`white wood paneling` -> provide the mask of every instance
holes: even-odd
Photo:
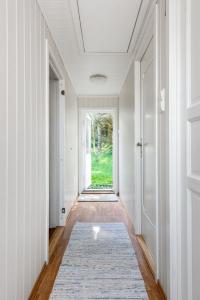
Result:
[[[18,65],[17,74],[17,93],[18,101],[17,112],[18,128],[17,132],[18,136],[17,151],[17,159],[19,168],[18,169],[18,181],[17,198],[22,200],[18,201],[17,210],[17,215],[20,221],[17,236],[18,243],[17,248],[17,258],[18,264],[21,268],[18,268],[17,285],[18,286],[16,298],[23,299],[24,279],[25,270],[24,267],[25,259],[24,261],[25,249],[24,245],[25,225],[25,217],[24,219],[25,211],[25,129],[26,125],[25,120],[25,89],[24,85],[25,79],[25,29],[24,25],[25,15],[25,4],[23,0],[19,0],[21,1],[17,1],[17,16],[18,14],[17,27],[18,40],[17,51],[17,61]]]
[[[77,99],[74,91],[54,42],[49,32],[36,0],[2,0],[0,4],[0,36],[1,40],[0,55],[0,90],[1,94],[0,125],[0,197],[1,204],[0,215],[0,231],[1,235],[0,250],[0,299],[9,300],[23,300],[27,299],[46,259],[46,224],[45,220],[46,212],[45,193],[46,175],[45,171],[46,163],[45,157],[46,127],[45,119],[46,107],[45,99],[46,91],[46,66],[45,47],[47,38],[53,54],[63,74],[67,93],[65,100],[67,108],[70,112],[71,119],[66,117],[65,120],[71,140],[65,140],[65,158],[67,166],[69,158],[74,167],[70,171],[66,168],[65,184],[69,176],[74,178],[72,185],[66,187],[66,192],[69,192],[68,202],[65,204],[68,211],[77,194],[77,169],[77,123],[73,129],[68,125],[72,118],[76,123],[77,117]],[[67,149],[73,142],[73,150],[70,157],[68,157]]]
[[[65,104],[65,141],[66,139],[65,148],[65,200],[66,214],[68,213],[71,206],[72,201],[76,198],[78,191],[78,110],[77,97],[73,89],[66,86],[66,97],[68,100]]]
[[[16,52],[17,44],[17,20],[16,9],[17,3],[16,1],[8,0],[7,3],[7,39],[8,37],[7,44],[8,48],[7,51],[8,55],[7,64],[7,78],[8,82],[7,97],[7,124],[9,124],[7,134],[7,198],[7,208],[6,233],[9,237],[9,239],[7,235],[6,244],[6,248],[7,256],[6,263],[7,267],[6,278],[6,283],[10,282],[10,285],[14,288],[8,288],[8,285],[6,290],[8,299],[16,299],[16,294],[15,292],[17,287],[15,279],[17,275],[17,235],[18,231],[17,212],[17,170],[17,132],[18,128],[17,117],[17,100],[18,102],[17,93],[17,50]]]
[[[123,201],[134,224],[137,219],[137,211],[136,207],[137,203],[135,200],[135,176],[137,176],[135,172],[135,160],[134,162],[136,148],[135,143],[135,134],[134,130],[135,114],[135,106],[134,83],[134,66],[132,66],[130,70],[124,85],[120,94],[119,101],[119,191],[121,200]]]
[[[119,103],[119,97],[117,96],[79,96],[78,101],[79,107],[86,108],[97,108],[99,107],[104,108],[109,108],[118,107]]]
[[[0,258],[0,299],[6,299],[6,249],[6,242],[7,236],[6,238],[7,201],[7,125],[7,82],[8,84],[7,75],[7,21],[7,1],[0,1],[0,36],[1,42],[4,47],[0,47],[0,56],[1,60],[0,75],[0,92],[1,90],[0,105],[1,109],[0,110],[0,171],[0,207],[1,205],[0,214],[0,233],[1,237]]]
[[[200,64],[199,56],[200,44],[199,36],[197,28],[199,27],[200,23],[199,19],[200,3],[196,0],[187,0],[187,45],[186,49],[187,57],[187,236],[187,248],[188,288],[188,299],[195,300],[199,298],[199,285],[198,276],[200,269],[200,261],[199,256],[200,244],[199,231],[198,229],[200,225],[199,219],[200,209],[200,165],[199,160],[200,144],[199,140],[200,124],[200,88],[199,84]]]

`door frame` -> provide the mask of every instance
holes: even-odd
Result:
[[[182,37],[185,30],[181,25],[182,19],[185,14],[184,0],[167,0],[167,41],[168,51],[167,62],[168,68],[167,73],[168,93],[167,97],[168,99],[168,103],[169,133],[168,131],[169,147],[168,151],[169,165],[168,173],[169,179],[168,185],[169,209],[169,276],[169,296],[171,300],[179,300],[183,299],[182,296],[182,231],[181,217],[182,209],[181,201],[183,196],[182,191],[183,187],[184,175],[182,172],[182,160],[176,155],[183,151],[181,124],[183,101],[183,96],[185,89],[185,84],[181,82],[183,76],[182,71],[186,65],[186,61],[181,60],[183,48],[182,47]]]
[[[156,119],[156,237],[155,246],[156,250],[155,269],[155,276],[157,281],[159,278],[159,243],[160,239],[159,234],[159,209],[158,184],[159,180],[158,151],[158,89],[159,84],[158,69],[159,52],[158,51],[158,38],[159,14],[158,5],[154,3],[151,8],[150,13],[148,17],[148,21],[145,25],[144,30],[142,34],[142,39],[137,49],[137,52],[135,56],[134,68],[135,76],[134,80],[135,92],[135,113],[136,117],[135,122],[135,144],[136,148],[135,155],[135,163],[138,176],[137,175],[135,179],[136,193],[136,202],[137,216],[135,228],[136,230],[136,234],[141,235],[142,233],[142,217],[143,195],[143,174],[142,170],[143,166],[143,161],[140,152],[141,151],[137,145],[138,142],[142,142],[142,113],[141,84],[141,61],[144,54],[147,49],[149,44],[151,40],[152,32],[154,32],[155,40],[155,93]]]
[[[45,186],[45,232],[46,230],[45,239],[45,260],[47,264],[49,260],[49,170],[49,121],[50,123],[49,116],[49,68],[50,66],[58,78],[59,84],[58,109],[59,113],[59,161],[58,159],[59,167],[59,204],[58,206],[59,210],[58,212],[59,218],[58,226],[63,226],[65,222],[64,215],[62,212],[62,206],[63,208],[65,203],[64,199],[65,195],[64,191],[65,173],[65,93],[61,93],[65,90],[65,77],[57,59],[56,58],[53,50],[50,46],[48,39],[46,39],[45,48],[45,84],[46,82],[45,91],[45,138]]]
[[[85,169],[84,164],[84,156],[83,154],[85,150],[84,147],[82,139],[83,138],[84,122],[85,117],[87,113],[109,113],[112,115],[113,119],[113,150],[114,148],[113,155],[113,190],[115,194],[118,194],[119,190],[118,185],[118,152],[119,154],[118,147],[118,108],[113,107],[113,108],[98,107],[98,108],[85,107],[83,108],[79,108],[79,194],[81,194],[85,188],[85,184],[84,173]]]

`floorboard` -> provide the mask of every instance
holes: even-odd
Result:
[[[48,300],[58,271],[61,260],[68,243],[72,229],[74,225],[77,221],[84,222],[123,222],[126,226],[134,248],[136,252],[139,264],[140,269],[143,276],[148,295],[150,300],[164,300],[166,299],[159,284],[156,283],[153,276],[148,264],[143,254],[143,252],[139,244],[136,236],[131,222],[124,208],[120,202],[112,203],[107,202],[103,203],[96,202],[92,203],[77,202],[73,207],[67,220],[62,237],[59,240],[58,245],[55,250],[50,259],[49,263],[43,271],[40,277],[39,283],[33,290],[31,296],[29,300]]]

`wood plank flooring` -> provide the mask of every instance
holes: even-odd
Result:
[[[134,248],[136,252],[139,264],[140,269],[143,276],[146,287],[150,300],[164,300],[166,299],[159,285],[155,281],[151,271],[138,242],[134,232],[134,229],[128,216],[124,208],[120,202],[114,203],[110,203],[106,202],[102,203],[96,202],[91,203],[77,202],[73,207],[67,220],[63,235],[60,239],[56,248],[50,259],[49,264],[45,267],[40,276],[36,286],[33,290],[29,300],[48,300],[58,271],[61,260],[68,243],[72,229],[74,225],[77,221],[86,222],[122,222],[126,225]]]

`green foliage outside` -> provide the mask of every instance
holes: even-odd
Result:
[[[91,117],[92,121],[91,132],[91,138],[92,172],[92,184],[89,188],[97,189],[101,189],[112,188],[112,130],[113,132],[112,116],[109,114],[100,113],[96,114],[92,114]]]
[[[110,151],[103,151],[105,152],[97,153],[92,152],[92,188],[112,188],[112,152]]]

